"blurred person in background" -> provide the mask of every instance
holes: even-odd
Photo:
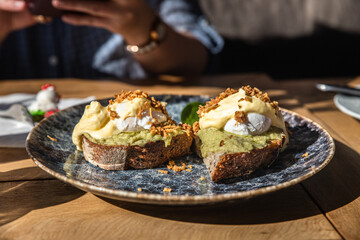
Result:
[[[224,1],[214,0],[199,0],[203,11],[225,40],[225,46],[217,60],[220,73],[263,72],[275,79],[326,77],[358,76],[360,72],[360,1],[356,0],[258,0],[228,0]]]
[[[223,47],[223,40],[220,36],[204,18],[196,1],[176,0],[113,0],[105,1],[83,0],[52,0],[52,6],[64,11],[62,18],[55,18],[44,24],[39,24],[35,16],[31,14],[25,1],[19,0],[0,0],[0,79],[27,78],[64,78],[68,77],[87,78],[143,78],[149,75],[162,73],[186,75],[193,74],[199,74],[209,70],[214,55],[220,52]]]

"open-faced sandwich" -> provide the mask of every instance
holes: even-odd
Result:
[[[137,89],[136,91],[123,92],[119,95],[115,95],[115,99],[109,101],[109,105],[105,107],[95,100],[91,104],[86,106],[83,116],[75,127],[73,132],[72,139],[78,150],[82,150],[86,160],[99,167],[108,170],[115,170],[138,169],[152,168],[171,159],[184,155],[188,153],[193,140],[191,126],[185,124],[177,125],[168,114],[165,107],[166,103],[157,101],[146,93]]]
[[[277,157],[280,151],[283,151],[288,141],[288,135],[284,120],[278,106],[278,102],[271,102],[267,93],[262,93],[259,89],[246,86],[238,90],[228,89],[216,98],[199,107],[199,121],[194,124],[195,139],[197,154],[202,157],[206,165],[210,172],[211,180],[215,182],[230,178],[247,175],[260,168],[269,166]]]

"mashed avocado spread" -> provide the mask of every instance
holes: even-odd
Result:
[[[91,141],[98,144],[116,146],[116,145],[133,146],[135,145],[143,147],[144,146],[149,142],[164,141],[166,146],[170,145],[172,137],[185,133],[185,131],[181,130],[174,130],[174,131],[170,133],[169,132],[167,137],[161,136],[162,135],[153,134],[148,130],[142,130],[144,131],[132,132],[122,132],[118,134],[116,134],[106,138],[96,139],[92,137],[87,133],[83,133],[85,134],[83,135]]]
[[[248,152],[256,148],[263,148],[267,145],[267,141],[272,140],[281,140],[284,135],[282,129],[275,127],[271,127],[268,131],[260,135],[252,136],[251,135],[247,136],[242,135],[238,135],[213,128],[208,128],[199,130],[197,134],[201,141],[201,153],[204,158],[209,153],[216,153],[220,152],[229,153]]]

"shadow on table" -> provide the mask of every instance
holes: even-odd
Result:
[[[40,181],[26,181],[4,182],[0,184],[0,226],[7,224],[25,215],[34,210],[48,207],[68,202],[78,198],[86,193],[84,192],[57,180],[44,180]]]
[[[248,199],[242,199],[230,202],[199,206],[168,206],[148,205],[124,202],[110,199],[102,198],[105,201],[119,207],[141,214],[164,219],[196,223],[234,225],[235,224],[256,224],[271,223],[295,220],[313,216],[328,212],[341,207],[357,199],[360,195],[360,185],[355,183],[360,182],[360,178],[358,173],[360,168],[359,154],[350,148],[340,142],[336,142],[337,150],[334,158],[327,167],[313,177],[300,184],[272,193]]]
[[[0,164],[4,163],[13,162],[20,160],[27,159],[29,158],[29,156],[25,148],[7,148],[1,147],[1,150],[2,154],[0,154]]]
[[[192,206],[179,206],[175,207],[167,206],[148,205],[128,203],[102,198],[106,201],[112,204],[125,209],[142,214],[160,218],[186,222],[209,224],[221,224],[225,225],[244,224],[258,224],[280,222],[303,218],[320,214],[319,210],[313,202],[308,197],[300,185],[298,185],[276,192],[261,196],[229,202],[213,204],[214,205]]]
[[[346,145],[340,142],[335,140],[335,146],[336,148],[334,157],[327,167],[313,177],[307,180],[302,183],[305,188],[317,203],[323,212],[327,213],[346,205],[352,202],[360,196],[360,155],[355,151]],[[356,137],[360,136],[353,136]]]
[[[56,178],[44,171],[38,167],[24,167],[26,168],[13,169],[15,170],[8,171],[4,171],[0,172],[0,182],[17,181],[23,181],[34,180],[47,179],[47,180]]]

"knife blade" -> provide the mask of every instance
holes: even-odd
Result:
[[[347,94],[356,96],[360,96],[360,89],[351,87],[345,85],[327,84],[316,84],[316,88],[321,91],[328,92],[335,92]]]

